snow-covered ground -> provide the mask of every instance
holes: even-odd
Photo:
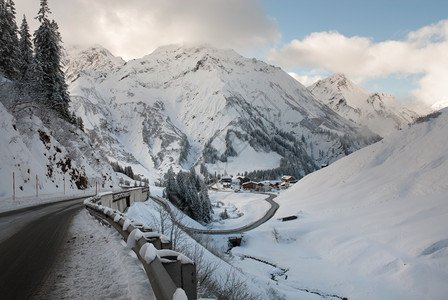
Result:
[[[150,283],[139,261],[133,251],[126,247],[126,244],[118,233],[113,229],[102,226],[94,218],[90,216],[86,210],[83,210],[75,216],[68,234],[62,251],[56,260],[56,265],[45,281],[40,292],[34,298],[39,299],[155,299]]]
[[[448,272],[448,152],[448,111],[444,110],[439,117],[396,133],[377,143],[340,160],[328,167],[309,175],[276,199],[280,206],[276,216],[282,217],[300,212],[298,220],[282,222],[274,218],[253,231],[246,233],[243,247],[233,248],[232,254],[239,257],[250,256],[262,259],[289,270],[278,278],[278,289],[290,299],[296,299],[305,289],[327,295],[335,295],[352,299],[446,299]],[[259,263],[250,258],[238,261],[239,266],[248,272],[268,281],[271,275],[260,271]]]
[[[233,192],[228,192],[210,191],[209,196],[213,206],[214,215],[213,217],[214,221],[211,226],[212,229],[229,229],[238,228],[254,222],[263,217],[270,208],[270,204],[264,200],[268,196],[263,194],[247,193],[241,192],[237,193]],[[226,209],[229,216],[229,219],[222,219],[219,215]]]
[[[208,249],[212,249],[212,251],[208,250],[194,239],[185,233],[180,233],[177,243],[177,249],[195,261],[199,270],[210,269],[215,270],[208,275],[214,279],[222,288],[230,293],[234,291],[234,285],[242,285],[244,292],[259,299],[279,299],[279,294],[275,289],[275,282],[259,282],[256,277],[248,274],[237,266],[240,258],[234,258],[224,255],[228,248],[227,241],[228,235],[220,235],[215,238],[205,235],[198,236],[202,244],[206,245]],[[133,219],[146,225],[160,232],[160,206],[151,200],[142,203],[137,202],[131,205],[126,214]],[[243,207],[247,202],[254,201],[254,195],[247,193],[242,194],[218,192],[216,197],[222,199],[230,195],[234,196],[241,201],[235,201],[229,197],[227,200],[239,209]],[[188,217],[184,217],[181,222],[192,227],[204,229],[204,227]],[[245,201],[244,197],[251,198],[252,200]],[[164,233],[169,236],[169,231]],[[265,196],[258,200],[262,201]],[[242,206],[238,205],[242,202]]]

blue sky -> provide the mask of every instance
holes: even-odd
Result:
[[[399,1],[395,0],[383,1],[350,1],[346,0],[336,1],[321,0],[307,1],[297,1],[287,0],[281,1],[263,0],[262,4],[268,15],[275,20],[281,35],[280,41],[276,43],[274,52],[282,48],[291,48],[291,40],[303,41],[313,33],[336,32],[345,38],[360,37],[368,39],[372,44],[365,49],[369,50],[382,43],[389,43],[399,41],[403,44],[409,44],[409,34],[416,32],[427,26],[438,23],[448,18],[448,1]],[[442,87],[440,92],[428,94],[420,91],[428,71],[422,66],[420,71],[408,70],[404,68],[397,67],[395,71],[379,72],[372,75],[353,72],[347,75],[369,90],[390,93],[405,102],[430,104],[447,98],[448,90]],[[343,69],[327,68],[320,66],[309,66],[303,67],[303,62],[287,65],[279,60],[278,55],[270,61],[280,63],[287,71],[296,73],[299,80],[306,85],[311,84],[315,79],[327,76],[334,72],[347,72]],[[441,36],[434,34],[430,40],[437,39],[437,43],[446,43],[446,31]],[[438,63],[428,58],[428,65]],[[429,42],[421,48],[433,46]],[[413,60],[410,52],[406,59]],[[296,56],[304,52],[297,51]],[[448,75],[439,71],[439,75]],[[427,82],[425,89],[430,89]],[[328,51],[332,51],[332,47],[328,47]]]
[[[66,48],[72,45],[88,46],[99,43],[116,55],[128,59],[138,58],[150,53],[160,46],[176,43],[205,43],[220,48],[231,48],[248,57],[255,57],[282,68],[306,86],[335,72],[341,72],[357,83],[372,91],[389,93],[406,102],[414,102],[427,106],[439,101],[448,100],[448,0],[405,1],[393,0],[358,1],[340,0],[172,0],[75,0],[65,1],[49,0],[53,18],[58,22]],[[21,20],[22,14],[26,14],[32,31],[38,26],[34,17],[39,9],[39,1],[33,0],[16,0],[17,20]]]
[[[263,0],[262,3],[268,15],[274,18],[282,35],[282,40],[287,42],[293,39],[301,39],[313,32],[335,30],[347,36],[357,35],[371,38],[376,42],[393,39],[403,40],[409,32],[417,30],[425,26],[448,18],[448,1],[444,0],[433,1],[429,0],[424,1],[408,0],[377,0],[373,1],[367,0],[350,1],[346,0],[333,1],[327,0],[283,0],[279,1],[269,0]]]

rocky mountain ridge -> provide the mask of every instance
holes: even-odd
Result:
[[[325,79],[318,81],[309,88],[310,92],[322,103],[326,105],[343,117],[356,123],[366,127],[383,137],[403,128],[414,122],[418,115],[392,96],[384,93],[373,93],[357,85],[346,77],[344,74],[336,73]]]

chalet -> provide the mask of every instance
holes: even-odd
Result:
[[[289,188],[289,182],[282,182],[279,186],[279,188],[283,190]]]
[[[257,183],[252,181],[247,182],[242,184],[243,189],[248,190],[256,190]]]
[[[241,186],[245,183],[250,182],[250,178],[249,178],[245,176],[238,176],[235,178],[239,181],[239,185],[241,185]]]
[[[296,180],[293,176],[289,176],[285,175],[284,177],[283,175],[281,179],[283,183],[284,182],[292,183],[296,182]]]
[[[281,186],[279,185],[283,182],[276,180],[272,181],[270,181],[270,186],[275,189],[277,189]]]
[[[232,183],[232,177],[230,176],[224,176],[218,181],[221,183]]]
[[[267,192],[272,190],[272,188],[269,181],[262,181],[264,182],[260,182],[256,183],[256,190],[262,192]]]

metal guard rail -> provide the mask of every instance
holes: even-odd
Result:
[[[132,248],[143,265],[145,271],[151,284],[152,288],[157,299],[170,300],[197,299],[196,285],[197,281],[196,274],[196,267],[192,261],[184,255],[175,251],[171,250],[171,243],[168,238],[139,223],[120,212],[98,204],[101,200],[101,196],[95,196],[85,200],[84,203],[90,214],[98,219],[102,222],[106,222],[116,229],[122,236],[127,243],[128,247]]]

